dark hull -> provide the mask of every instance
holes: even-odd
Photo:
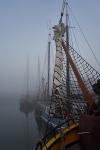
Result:
[[[100,117],[96,116],[82,115],[84,116],[81,116],[79,128],[80,128],[80,137],[81,145],[83,150],[99,150],[100,148]]]
[[[20,111],[23,112],[27,114],[31,112],[32,112],[34,107],[33,102],[23,101],[24,102],[20,102]]]

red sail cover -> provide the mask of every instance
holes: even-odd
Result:
[[[100,117],[96,116],[83,115],[82,117],[81,115],[79,127],[80,129],[80,139],[83,150],[99,150],[100,148]]]

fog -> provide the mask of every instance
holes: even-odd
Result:
[[[36,141],[40,136],[38,129],[38,125],[35,119],[34,109],[32,113],[26,115],[26,113],[20,111],[20,99],[27,94],[27,56],[29,59],[29,93],[35,101],[39,92],[39,87],[43,77],[47,74],[47,52],[48,34],[54,25],[58,23],[61,9],[62,1],[60,0],[2,0],[0,2],[0,150],[4,150],[8,149],[13,150],[32,150],[34,145]],[[77,1],[70,0],[69,3],[75,13],[82,28],[90,44],[93,49],[96,56],[100,64],[100,61],[100,15],[100,2],[97,0],[93,1],[89,0],[85,3],[84,1],[76,0]],[[100,72],[100,68],[94,59],[93,54],[90,54],[89,47],[85,46],[84,42],[82,42],[82,37],[78,34],[76,34],[76,39],[77,37],[79,43],[80,51],[83,57]],[[51,66],[50,83],[52,87],[52,79],[54,63],[55,53],[55,44],[53,38],[52,30],[51,33],[52,35],[51,40],[53,43],[51,46]],[[79,32],[79,29],[76,24],[73,24],[73,30]],[[26,145],[27,141],[31,144],[28,143],[28,148]],[[45,82],[46,82],[47,77],[46,75]]]
[[[25,94],[26,88],[26,68],[27,56],[29,56],[30,62],[30,92],[34,94],[37,89],[38,75],[38,70],[37,66],[38,62],[38,55],[40,59],[41,69],[41,73],[43,69],[43,62],[44,58],[47,47],[47,45],[49,26],[51,29],[53,25],[57,23],[59,16],[59,12],[61,8],[61,3],[63,3],[59,0],[53,1],[49,1],[51,2],[45,1],[40,5],[41,1],[22,1],[10,0],[9,2],[7,0],[3,1],[0,1],[0,57],[0,95],[16,94],[21,95]],[[81,12],[81,6],[85,6],[80,3],[70,2],[73,9],[73,11],[75,11],[79,21],[83,28],[87,36],[87,37],[90,41],[91,46],[92,48],[92,45],[95,50],[95,54],[98,60],[99,60],[100,53],[99,51],[100,47],[99,42],[99,32],[100,20],[98,19],[99,15],[99,2],[97,1],[94,3],[89,0],[87,4],[86,8],[86,12],[82,13]],[[82,48],[81,51],[84,57],[85,54],[86,59],[96,68],[98,69],[97,65],[94,60],[93,62],[92,56],[86,46],[81,45]],[[89,1],[90,1],[91,5],[91,7],[89,7]],[[79,38],[80,43],[82,43],[81,38]],[[89,16],[94,16],[92,17],[88,17],[87,14],[89,14]],[[53,50],[52,48],[52,52],[53,54]],[[93,9],[94,11],[91,10]],[[93,20],[94,17],[94,22]]]

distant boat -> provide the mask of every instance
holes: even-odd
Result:
[[[20,103],[20,111],[25,113],[26,114],[27,114],[33,111],[34,105],[32,98],[30,96],[26,95],[25,97],[21,98]]]

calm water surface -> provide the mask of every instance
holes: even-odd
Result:
[[[34,147],[36,142],[37,142],[40,137],[39,128],[37,125],[37,123],[35,117],[35,113],[34,109],[33,112],[27,115],[23,114],[25,113],[20,112],[19,105],[19,99],[18,99],[13,96],[6,97],[2,96],[4,97],[0,98],[0,150],[8,150],[6,149],[13,150],[33,150]]]

